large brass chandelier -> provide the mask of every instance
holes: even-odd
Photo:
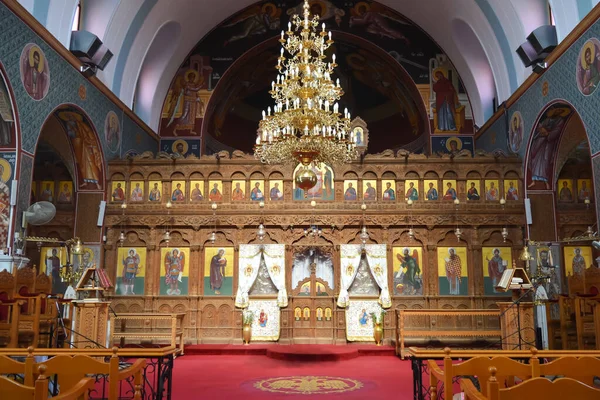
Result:
[[[303,18],[295,14],[288,24],[288,32],[282,31],[279,42],[283,45],[277,65],[278,74],[269,92],[275,101],[273,108],[267,107],[260,122],[254,151],[257,158],[268,164],[302,163],[306,170],[311,163],[317,165],[321,163],[334,164],[352,161],[357,153],[350,134],[350,114],[346,108],[341,115],[337,101],[344,95],[338,79],[335,84],[332,79],[333,70],[337,66],[335,53],[330,62],[326,62],[326,50],[334,43],[331,39],[331,32],[326,32],[324,22],[319,33],[319,16],[310,16],[309,3],[305,0],[303,8]]]

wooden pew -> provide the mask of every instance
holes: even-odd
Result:
[[[452,398],[447,393],[448,390],[452,391],[454,378],[458,376],[476,376],[479,380],[484,395],[487,395],[487,389],[484,384],[489,376],[489,368],[494,365],[500,372],[497,378],[504,384],[508,386],[514,385],[516,376],[522,380],[531,378],[533,376],[539,376],[539,361],[536,355],[537,351],[533,352],[530,361],[530,365],[520,362],[508,357],[502,356],[502,351],[496,352],[501,355],[491,357],[475,357],[458,364],[454,363],[452,358],[450,349],[446,347],[443,363],[443,371],[438,365],[435,360],[428,360],[428,365],[430,373],[430,387],[432,399],[437,399],[437,390],[438,382],[443,382],[445,394],[445,398]]]
[[[577,380],[590,385],[593,383],[594,377],[600,375],[600,351],[555,351],[531,349],[527,351],[520,350],[516,351],[480,350],[462,350],[452,351],[447,348],[443,351],[423,349],[429,356],[425,365],[429,368],[430,385],[427,389],[431,394],[431,399],[436,399],[438,395],[438,383],[443,382],[444,398],[450,398],[452,394],[446,391],[453,390],[452,382],[459,376],[477,376],[484,396],[488,396],[486,381],[489,376],[489,367],[495,367],[497,371],[497,379],[502,386],[511,386],[515,383],[514,377],[525,380],[537,377],[549,377],[562,376]],[[443,365],[440,367],[434,358],[441,353]],[[409,354],[418,354],[421,349],[409,348]],[[463,362],[458,364],[452,362],[460,359],[467,359]],[[551,360],[543,364],[539,359]],[[413,370],[422,370],[417,366],[413,365]],[[519,363],[515,359],[526,361],[528,363]],[[419,381],[419,375],[413,378]]]
[[[544,364],[540,364],[539,369],[540,376],[562,376],[577,380],[593,387],[595,376],[600,376],[600,359],[595,357],[585,356],[579,358],[572,356],[567,356],[565,357],[561,357]]]
[[[39,374],[34,386],[30,386],[24,385],[5,377],[0,377],[0,392],[4,398],[14,400],[28,399],[37,400],[44,400],[48,399],[48,391],[49,387],[48,383],[46,367],[42,364],[39,368]],[[61,393],[57,396],[49,398],[55,400],[77,400],[81,399],[85,400],[89,400],[89,391],[94,388],[94,378],[83,378],[70,388],[70,390],[61,389]]]
[[[471,330],[469,327],[459,326],[458,322],[455,323],[456,328],[435,329],[432,325],[430,329],[411,330],[406,328],[406,320],[411,317],[452,317],[456,322],[460,318],[477,318],[492,317],[498,319],[499,324],[500,310],[478,309],[461,310],[453,309],[413,309],[409,310],[397,310],[396,341],[396,354],[401,356],[404,360],[405,346],[405,339],[409,337],[460,337],[477,338],[488,337],[502,338],[501,328],[493,329],[479,328],[479,324],[472,324]]]
[[[29,347],[24,362],[17,361],[5,355],[0,355],[0,374],[19,374],[24,376],[24,385],[32,387],[39,377],[36,372],[42,365],[45,369],[45,375],[56,376],[58,384],[62,391],[69,391],[74,389],[82,379],[89,375],[107,375],[109,384],[108,400],[119,400],[120,381],[133,377],[135,388],[135,399],[141,399],[141,391],[143,375],[146,364],[146,359],[138,359],[130,366],[120,371],[118,349],[114,346],[109,362],[100,361],[96,358],[82,354],[63,354],[55,355],[39,364],[34,362],[34,347]]]
[[[541,377],[532,378],[512,387],[506,388],[502,388],[500,383],[496,377],[497,371],[495,367],[490,367],[489,372],[490,377],[486,385],[489,396],[486,396],[478,391],[470,380],[465,379],[461,380],[460,385],[465,394],[466,400],[508,400],[531,399],[558,400],[572,399],[583,400],[596,400],[600,398],[600,390],[587,385],[584,383],[571,378],[560,378],[554,381]]]
[[[167,340],[171,346],[177,347],[179,341],[178,354],[184,355],[183,326],[183,319],[186,313],[120,313],[116,316],[112,316],[110,325],[111,329],[110,336],[111,344],[114,344],[118,338],[121,347],[124,347],[125,339],[154,340]]]

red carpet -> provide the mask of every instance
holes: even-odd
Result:
[[[176,359],[173,375],[172,399],[176,400],[199,399],[221,399],[268,400],[301,398],[320,399],[412,399],[412,374],[410,361],[403,361],[396,357],[363,356],[348,360],[329,362],[305,362],[276,360],[268,357],[222,355],[191,356],[187,354]],[[235,346],[242,347],[252,349],[252,346]],[[278,381],[271,378],[285,378]],[[290,346],[269,346],[273,347],[292,347]],[[343,348],[355,346],[337,346]]]
[[[237,345],[190,345],[185,348],[185,355],[265,355],[271,358],[282,360],[295,361],[336,361],[347,360],[362,356],[395,356],[395,352],[394,347],[390,346],[358,345],[291,345],[266,344],[252,344],[247,346]]]

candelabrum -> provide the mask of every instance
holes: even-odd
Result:
[[[287,32],[282,31],[280,41],[282,45],[276,68],[278,72],[276,80],[272,82],[270,94],[274,100],[274,105],[267,108],[259,125],[254,153],[263,163],[274,164],[300,162],[305,166],[323,163],[332,164],[351,161],[357,157],[356,144],[350,132],[351,115],[346,108],[341,115],[338,102],[343,94],[338,78],[334,84],[332,76],[335,67],[337,67],[335,54],[327,61],[326,51],[334,43],[331,37],[331,31],[327,32],[324,22],[319,33],[319,15],[311,15],[309,1],[304,0],[303,16],[294,15],[288,24]]]

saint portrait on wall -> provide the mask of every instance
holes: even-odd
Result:
[[[589,246],[565,246],[563,250],[565,270],[567,277],[576,275],[582,278],[585,270],[593,265],[592,252],[592,248]]]
[[[62,281],[60,274],[61,267],[67,263],[67,252],[65,247],[42,247],[40,250],[39,272],[43,272],[52,277],[52,293],[64,294],[69,283]]]
[[[524,124],[522,116],[519,111],[515,111],[512,115],[510,122],[508,139],[509,147],[515,154],[520,150],[523,140],[524,130]]]
[[[234,201],[241,201],[245,200],[245,180],[233,180],[232,183],[232,187],[231,200]]]
[[[382,180],[382,187],[383,191],[382,198],[383,201],[395,201],[396,199],[396,184],[395,180]]]
[[[161,256],[162,266],[161,270],[160,291],[160,295],[176,296],[188,294],[189,261],[190,257],[189,248],[161,248]]]
[[[117,115],[114,111],[109,111],[105,119],[104,128],[104,135],[106,143],[108,148],[112,153],[116,153],[119,149],[121,138],[121,131],[119,119]]]
[[[38,45],[29,42],[24,48],[21,54],[20,61],[20,77],[26,91],[31,98],[35,100],[41,100],[47,95],[50,84],[50,74],[48,61],[44,54]]]
[[[74,271],[77,273],[82,273],[87,269],[96,266],[99,261],[100,257],[100,252],[101,250],[99,245],[93,245],[84,247],[82,256],[74,256],[72,262]]]
[[[555,103],[548,107],[543,113],[533,131],[529,153],[529,159],[527,163],[527,188],[534,190],[550,190],[552,186],[552,180],[553,162],[560,137],[567,122],[573,113],[571,106],[565,103]]]
[[[263,201],[265,200],[263,191],[264,187],[264,180],[251,180],[251,186],[250,199],[253,201]]]
[[[358,181],[356,180],[344,180],[344,200],[349,201],[354,201],[358,198],[356,189],[358,185]]]
[[[72,204],[73,198],[73,181],[59,181],[59,190],[57,198],[57,204]]]
[[[559,179],[557,183],[558,193],[558,202],[573,202],[574,198],[573,193],[573,181],[570,179]]]
[[[363,180],[362,184],[363,186],[363,200],[366,201],[376,201],[377,199],[377,193],[376,189],[377,181],[375,180]]]
[[[392,249],[393,255],[393,277],[394,295],[423,295],[422,262],[422,247],[395,247]]]
[[[471,200],[472,201],[476,200],[480,200],[480,181],[478,180],[467,180],[467,200]]]
[[[204,295],[211,296],[231,296],[233,293],[234,248],[232,247],[206,247],[204,251]]]
[[[518,180],[514,179],[505,179],[504,182],[504,188],[505,198],[507,201],[514,200],[519,200],[520,196],[519,197],[518,184]]]
[[[181,180],[176,180],[178,181],[172,181],[171,188],[172,191],[171,196],[171,202],[176,202],[180,203],[185,201],[186,186],[186,182]]]
[[[55,194],[54,196],[55,190],[55,185],[54,181],[42,181],[41,183],[40,198],[41,201],[45,201],[52,202],[52,204],[55,200]]]
[[[459,197],[458,196],[456,188],[456,180],[443,180],[443,186],[445,191],[443,196],[443,200],[455,200]]]
[[[484,281],[484,295],[493,295],[504,294],[511,295],[510,291],[505,292],[500,290],[496,290],[496,287],[499,283],[504,271],[508,268],[512,268],[512,249],[509,247],[482,247],[482,261]]]
[[[269,199],[272,201],[280,201],[284,199],[283,182],[283,180],[270,180],[270,184]]]
[[[0,72],[0,147],[14,147],[15,121],[15,117],[7,82],[1,71]]]
[[[162,182],[160,181],[150,181],[149,184],[150,191],[149,192],[148,200],[152,202],[160,202],[162,198]]]
[[[587,200],[593,203],[592,183],[591,179],[577,179],[577,198],[579,202],[583,203]]]
[[[0,243],[6,243],[8,239],[8,235],[10,219],[10,214],[11,206],[10,208],[11,188],[14,168],[16,161],[16,155],[13,151],[9,153],[0,153]]]
[[[596,38],[591,38],[582,45],[577,62],[577,85],[580,92],[585,95],[588,96],[594,93],[600,82],[600,41]]]
[[[103,167],[102,163],[103,157],[102,151],[93,127],[89,119],[78,109],[68,106],[63,106],[55,113],[65,129],[73,147],[77,167],[79,172],[78,176],[79,180],[78,185],[79,188],[93,189],[101,189],[103,181]]]
[[[434,201],[439,199],[438,186],[438,180],[436,179],[425,179],[424,182],[424,187],[426,192],[425,195],[425,200],[428,201]]]
[[[455,119],[455,112],[461,105],[458,99],[458,95],[453,83],[448,77],[448,70],[441,68],[436,68],[431,72],[432,85],[432,89],[435,94],[435,105],[434,107],[437,118],[437,125],[434,130],[437,132],[447,132],[458,131],[457,126],[457,122]]]
[[[117,267],[116,294],[121,295],[144,295],[144,288],[146,265],[146,255],[147,249],[144,247],[119,247],[117,255]]]
[[[412,200],[414,201],[419,199],[419,194],[418,187],[419,181],[415,179],[411,180],[406,180],[405,183],[405,199],[408,200]]]
[[[130,184],[131,194],[130,192],[130,197],[129,201],[132,202],[142,202],[144,198],[144,181],[131,181]]]
[[[294,180],[294,186],[293,199],[298,200],[309,201],[314,199],[327,200],[334,200],[335,195],[334,188],[334,173],[332,168],[325,163],[321,163],[320,167],[317,167],[311,164],[310,168],[315,174],[317,178],[317,182],[316,185],[308,190],[305,197],[304,190],[296,186],[295,179]],[[298,164],[294,171],[294,179],[302,166],[302,164]]]
[[[202,181],[191,181],[190,184],[191,189],[190,194],[190,199],[192,202],[196,202],[201,201],[204,199],[203,193],[204,187],[204,182]]]
[[[468,295],[468,281],[467,254],[466,247],[437,247],[438,269],[438,273],[439,295]]]
[[[487,179],[485,181],[485,200],[490,201],[498,201],[500,198],[499,186],[499,182],[496,178],[491,180]]]
[[[211,181],[213,180],[209,181],[209,200],[213,202],[219,202],[223,200],[222,189],[222,181]]]

